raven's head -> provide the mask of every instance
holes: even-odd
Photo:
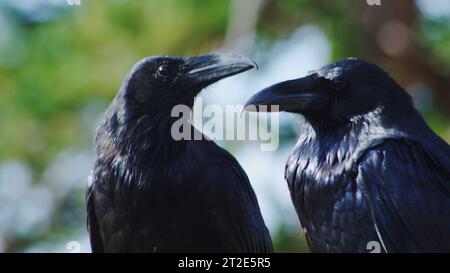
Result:
[[[256,66],[250,59],[239,55],[225,54],[208,54],[194,57],[177,57],[161,56],[144,58],[133,67],[123,82],[118,94],[109,107],[96,133],[96,142],[99,150],[107,150],[110,144],[120,146],[129,142],[134,143],[148,139],[148,134],[159,128],[164,133],[171,128],[170,124],[176,120],[171,114],[174,107],[178,105],[184,105],[192,108],[195,96],[205,87],[226,77],[240,73]]]
[[[263,90],[251,97],[247,103],[246,109],[250,111],[261,111],[261,105],[267,105],[269,110],[274,105],[278,105],[280,111],[300,113],[310,122],[320,121],[330,125],[349,121],[356,117],[379,109],[394,110],[401,113],[402,109],[409,110],[412,106],[411,98],[387,73],[378,66],[358,59],[349,58],[323,67],[302,78],[278,83]]]
[[[229,76],[237,74],[250,69],[257,65],[249,59],[243,56],[230,54],[209,54],[195,57],[170,57],[162,56],[145,58],[137,63],[132,69],[125,80],[119,93],[118,97],[124,99],[128,107],[136,110],[143,115],[162,113],[169,113],[173,106],[180,104],[191,106],[195,97],[202,89],[211,84]]]

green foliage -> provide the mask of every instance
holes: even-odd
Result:
[[[305,236],[300,230],[297,232],[292,232],[291,229],[284,226],[281,226],[277,233],[275,234],[274,238],[274,251],[281,253],[309,253],[309,248]]]
[[[420,30],[422,45],[427,49],[430,56],[434,56],[441,60],[443,63],[450,64],[450,23],[445,19],[439,19],[433,20],[427,19],[423,19],[423,23]]]

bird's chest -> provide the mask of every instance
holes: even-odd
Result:
[[[295,166],[287,166],[286,176],[291,195],[302,221],[307,220],[313,223],[329,218],[333,210],[340,209],[344,207],[351,208],[359,206],[362,199],[360,197],[361,192],[353,178],[352,172],[348,170],[343,171],[344,167],[339,165],[331,166],[324,162],[322,162],[316,157],[299,157]]]
[[[306,232],[309,243],[313,251],[327,252],[364,251],[368,240],[376,236],[372,223],[369,211],[360,186],[356,181],[356,170],[350,165],[345,165],[345,158],[350,156],[342,152],[342,158],[338,158],[338,151],[333,155],[317,156],[313,150],[305,150],[301,150],[291,156],[286,167],[286,177],[294,204],[303,228]]]
[[[142,251],[162,251],[166,248],[176,246],[181,248],[187,245],[191,245],[190,238],[197,238],[201,236],[195,232],[201,229],[196,219],[211,218],[212,205],[205,197],[204,193],[205,183],[200,179],[194,179],[200,177],[203,171],[197,166],[179,166],[177,161],[173,161],[170,166],[163,168],[141,168],[137,165],[129,167],[129,164],[115,165],[116,170],[111,175],[110,179],[103,179],[104,183],[96,186],[103,194],[99,206],[103,209],[97,213],[100,225],[105,234],[109,234],[109,238],[104,240],[109,244],[111,249],[119,247],[138,249]]]

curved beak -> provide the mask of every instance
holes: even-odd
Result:
[[[281,82],[266,88],[249,98],[244,107],[244,110],[250,112],[279,112],[277,111],[295,112],[308,109],[310,105],[318,99],[319,95],[315,92],[312,91],[314,87],[314,80],[312,76],[307,76],[298,79]]]
[[[216,54],[210,54],[187,58],[185,59],[184,72],[183,78],[190,87],[203,87],[227,77],[244,72],[257,66],[255,62],[245,56],[234,54],[214,53]]]

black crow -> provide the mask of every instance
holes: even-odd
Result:
[[[282,82],[269,87],[254,95],[247,103],[247,109],[251,110],[250,105],[256,105],[256,111],[259,105],[279,105],[279,110],[303,115],[305,119],[301,129],[301,135],[286,163],[285,175],[295,207],[312,252],[366,252],[377,249],[388,252],[450,252],[450,146],[431,130],[413,105],[411,96],[378,66],[361,60],[350,58],[326,66],[302,78]]]
[[[196,95],[205,87],[221,79],[253,68],[255,64],[244,56],[225,54],[209,54],[196,57],[151,57],[143,59],[132,68],[106,113],[96,133],[97,160],[90,176],[86,198],[88,229],[93,252],[272,252],[272,246],[270,237],[261,215],[257,200],[246,174],[232,155],[204,137],[200,140],[175,140],[171,133],[173,123],[179,119],[171,116],[171,110],[176,105],[192,106]]]

